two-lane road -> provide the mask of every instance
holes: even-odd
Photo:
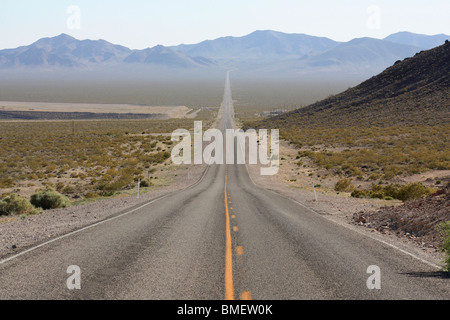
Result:
[[[399,250],[337,224],[326,218],[313,212],[296,202],[254,185],[249,176],[246,165],[210,165],[201,180],[189,188],[150,202],[116,217],[42,245],[16,257],[0,262],[0,299],[171,299],[195,300],[251,299],[450,299],[449,279],[437,276],[435,268]],[[227,76],[222,107],[221,129],[233,128],[231,87]],[[81,289],[69,290],[67,286],[67,268],[72,265],[79,266],[81,273]],[[381,272],[381,289],[368,289],[368,266],[377,266]]]

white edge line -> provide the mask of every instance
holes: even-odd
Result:
[[[28,249],[17,254],[0,261],[0,265],[4,264],[21,256],[52,243],[62,239],[81,232],[97,226],[117,219],[132,213],[141,209],[153,203],[163,199],[170,196],[186,190],[194,187],[202,181],[206,174],[210,166],[208,165],[203,174],[201,178],[195,183],[183,189],[175,191],[160,197],[144,204],[136,208],[119,215],[98,222],[93,224],[71,232],[65,234],[31,248]]]

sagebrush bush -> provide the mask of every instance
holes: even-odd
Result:
[[[342,192],[352,192],[355,188],[353,184],[351,179],[340,179],[335,185],[335,191]]]
[[[421,183],[410,183],[412,184],[403,185],[403,186],[399,188],[397,195],[397,199],[404,201],[421,198],[422,197],[430,194],[433,192],[431,188],[425,186]]]
[[[146,162],[154,164],[163,163],[163,162],[171,157],[171,153],[169,152],[157,152],[159,153],[152,154],[147,157]]]
[[[0,216],[9,215],[35,214],[38,213],[37,209],[32,205],[28,199],[13,194],[5,198],[0,201]]]
[[[32,205],[33,205],[37,208],[41,208],[45,210],[55,209],[60,208],[65,208],[71,206],[71,201],[65,196],[51,189],[49,189],[44,191],[33,194],[30,201]]]
[[[405,201],[416,199],[426,196],[432,193],[433,189],[425,186],[421,183],[411,183],[406,185],[391,184],[386,186],[376,185],[372,186],[371,190],[354,190],[351,195],[352,197],[359,198],[368,198],[391,199],[396,199],[400,200]]]
[[[147,180],[143,180],[140,182],[140,186],[143,187],[149,187],[153,185],[153,183]]]
[[[14,186],[15,184],[13,179],[9,177],[8,178],[4,178],[0,179],[0,188],[10,188]]]

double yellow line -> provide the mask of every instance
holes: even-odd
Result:
[[[233,264],[232,243],[231,230],[230,216],[229,209],[233,210],[233,208],[229,208],[228,203],[227,187],[228,181],[228,175],[226,172],[225,177],[224,200],[226,219],[226,237],[225,270],[225,300],[235,300],[234,290],[233,275]],[[240,293],[241,300],[252,300],[252,296],[250,291],[244,291]],[[243,246],[236,246],[236,255],[243,255]],[[237,232],[239,227],[233,226],[233,231]],[[236,218],[232,214],[231,218]]]
[[[234,300],[234,294],[233,273],[232,248],[232,243],[230,222],[230,218],[228,205],[227,188],[228,175],[226,173],[225,177],[224,198],[226,221],[226,242],[225,265],[225,300]]]

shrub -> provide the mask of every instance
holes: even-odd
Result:
[[[4,178],[0,179],[0,188],[10,188],[14,186],[15,184],[13,179],[9,177],[8,178]]]
[[[429,195],[434,191],[432,189],[425,186],[421,183],[412,183],[410,184],[406,184],[401,186],[396,184],[391,184],[386,186],[378,185],[373,185],[371,190],[354,190],[351,195],[353,197],[360,198],[364,197],[384,199],[390,200],[395,199],[406,201],[420,198]]]
[[[421,198],[422,197],[428,195],[432,193],[432,189],[425,186],[421,183],[410,183],[412,184],[408,184],[401,187],[400,188],[397,195],[397,199],[404,201]]]
[[[171,157],[171,153],[167,152],[157,152],[159,153],[152,154],[147,157],[146,161],[149,163],[156,164],[163,163],[163,162]]]
[[[30,200],[31,204],[38,208],[41,208],[45,210],[60,208],[65,208],[70,206],[71,204],[70,200],[65,196],[49,188],[48,190],[36,193],[32,195]]]
[[[340,179],[335,185],[334,191],[345,192],[352,192],[355,188],[353,184],[352,183],[351,179]]]
[[[0,201],[0,216],[5,215],[16,215],[31,214],[35,214],[38,212],[35,207],[33,207],[29,200],[14,194],[7,197]]]
[[[94,192],[88,192],[85,196],[86,199],[90,199],[97,198],[98,196],[98,194]]]
[[[145,180],[143,180],[140,182],[140,186],[143,187],[149,187],[153,185],[153,183],[149,181]]]
[[[74,187],[70,186],[65,186],[63,190],[61,190],[62,193],[66,195],[70,194],[74,194],[75,192],[75,191]]]
[[[368,192],[364,190],[362,190],[356,189],[358,190],[354,190],[351,194],[351,197],[358,198],[363,198],[368,197]]]
[[[446,265],[445,270],[450,273],[450,221],[446,221],[448,222],[442,223],[439,225],[438,230],[439,231],[443,241],[442,248],[445,254],[445,261]]]
[[[130,168],[125,169],[121,169],[119,173],[118,178],[115,180],[109,179],[100,181],[97,187],[101,192],[101,195],[105,196],[112,195],[116,192],[124,189],[134,182],[133,173],[134,170]]]
[[[60,192],[65,188],[65,184],[62,182],[58,182],[56,185],[56,189],[59,193]]]

